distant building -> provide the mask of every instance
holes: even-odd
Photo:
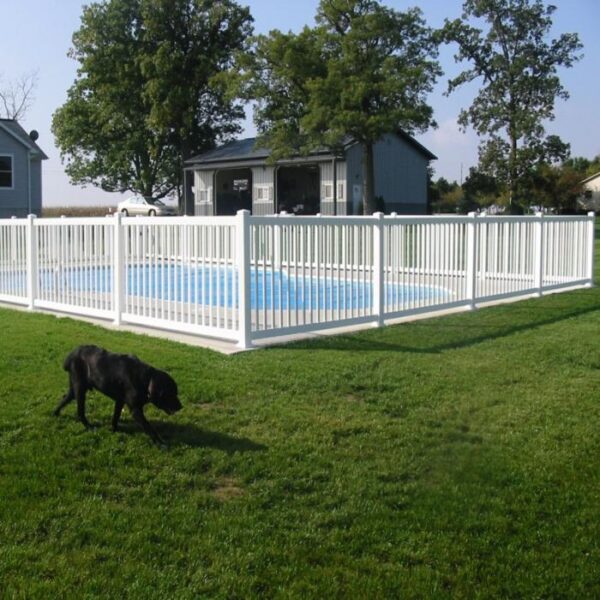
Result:
[[[278,161],[273,165],[268,163],[270,150],[256,147],[254,137],[232,142],[192,158],[186,162],[185,213],[199,215],[231,215],[242,209],[247,209],[256,215],[267,215],[284,211],[297,214],[362,214],[363,171],[361,146],[350,138],[338,157],[326,149],[315,151],[308,155]],[[375,198],[379,197],[385,212],[396,212],[400,214],[425,214],[427,210],[427,168],[434,155],[406,133],[401,131],[383,136],[374,146]]]
[[[23,129],[17,121],[10,119],[0,119],[0,218],[5,218],[13,216],[23,217],[29,214],[41,215],[42,201],[42,176],[41,161],[48,158],[36,143],[37,132],[32,131],[30,135]]]
[[[582,183],[584,190],[583,198],[580,201],[581,205],[587,210],[592,211],[600,211],[600,172],[599,172],[583,180]]]

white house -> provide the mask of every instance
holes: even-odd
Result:
[[[580,201],[581,205],[587,210],[599,212],[600,208],[600,172],[599,172],[583,180],[582,182],[584,189],[584,193],[582,198]]]

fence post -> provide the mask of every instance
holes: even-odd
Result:
[[[373,314],[376,318],[373,326],[380,327],[384,325],[384,268],[383,259],[384,247],[383,224],[384,216],[382,212],[377,212],[373,214],[374,221],[373,226]]]
[[[589,254],[588,263],[588,282],[586,285],[589,287],[593,287],[594,283],[594,265],[595,243],[595,213],[591,211],[587,213],[589,218],[588,231],[588,242],[589,246],[588,250]]]
[[[536,219],[535,223],[534,256],[534,286],[536,290],[535,294],[539,297],[541,297],[543,293],[543,282],[544,260],[544,247],[545,243],[544,236],[544,216],[542,212],[536,212],[535,215]]]
[[[118,326],[121,325],[121,316],[123,311],[124,287],[124,241],[122,221],[122,213],[118,210],[114,215],[114,233],[113,240],[114,244],[113,253],[113,284],[114,320],[114,324]]]
[[[238,309],[239,337],[237,347],[244,349],[252,348],[251,331],[251,299],[250,250],[250,212],[247,210],[238,210],[236,220],[236,258],[238,274]]]
[[[467,223],[467,239],[466,250],[467,254],[466,283],[466,295],[469,302],[468,308],[471,310],[476,309],[477,281],[477,224],[476,219],[477,215],[475,212],[468,212],[469,221]]]
[[[26,261],[27,275],[27,286],[28,308],[33,311],[37,292],[38,267],[37,246],[37,239],[35,227],[36,214],[28,214],[27,219],[26,239],[27,247],[27,257]]]

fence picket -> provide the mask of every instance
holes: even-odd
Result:
[[[243,349],[260,339],[354,324],[383,324],[387,319],[452,307],[474,307],[478,302],[592,285],[595,215],[582,216],[496,217],[492,216],[422,217],[383,216],[343,217],[251,216],[246,210],[233,217],[132,218],[116,213],[114,218],[0,219],[0,301],[114,320],[117,325],[126,322],[233,340]]]

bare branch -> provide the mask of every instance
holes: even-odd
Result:
[[[4,82],[0,79],[0,118],[5,118],[19,120],[23,119],[35,100],[34,93],[38,83],[38,70],[34,70],[15,79]]]

